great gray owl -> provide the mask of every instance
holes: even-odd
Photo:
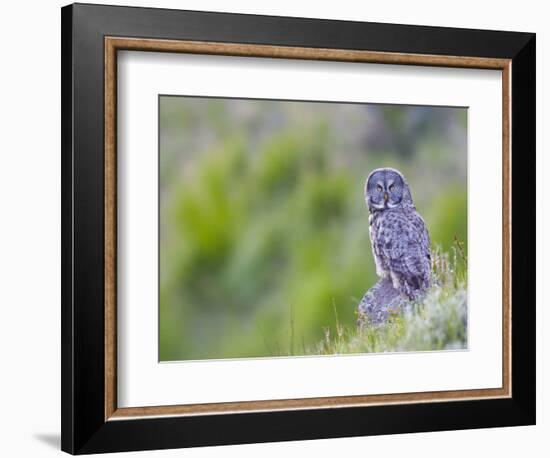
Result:
[[[365,294],[358,308],[360,320],[367,318],[376,323],[385,320],[390,312],[400,307],[404,302],[417,299],[431,284],[431,267],[430,240],[424,221],[415,208],[409,187],[403,175],[397,170],[390,168],[381,168],[371,172],[365,184],[364,195],[369,212],[369,229],[372,250],[375,261],[377,274],[380,278],[379,282]]]

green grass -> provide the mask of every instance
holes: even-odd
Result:
[[[449,255],[437,249],[432,253],[433,265],[434,285],[421,302],[411,304],[404,310],[392,316],[387,323],[377,325],[366,324],[361,327],[347,327],[341,324],[336,316],[336,330],[331,332],[329,327],[325,328],[324,338],[316,346],[306,349],[305,355],[329,355],[363,353],[371,353],[463,349],[467,347],[467,283],[465,274],[466,258],[461,244],[457,240]]]

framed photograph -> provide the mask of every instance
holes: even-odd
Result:
[[[525,33],[76,4],[62,8],[62,450],[76,454],[535,424],[535,34]]]

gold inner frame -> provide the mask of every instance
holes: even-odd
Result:
[[[240,413],[263,411],[309,409],[468,400],[511,397],[511,195],[511,60],[488,58],[397,53],[334,49],[171,40],[112,37],[104,38],[104,103],[104,205],[105,227],[104,231],[105,253],[104,279],[105,299],[105,388],[104,403],[105,421],[132,419],[155,416],[171,416]],[[499,388],[370,395],[362,395],[273,400],[117,408],[117,333],[116,296],[117,286],[116,271],[117,221],[117,144],[117,50],[124,50],[252,57],[410,65],[455,67],[502,70],[502,189],[503,209],[502,223],[503,237],[502,253],[503,259],[502,272],[503,278],[502,301],[503,324],[502,329],[502,375],[503,385]]]

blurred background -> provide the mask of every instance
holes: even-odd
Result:
[[[368,232],[368,214],[363,197],[363,184],[371,169],[389,166],[399,169],[407,178],[417,209],[426,221],[433,243],[448,251],[457,237],[467,247],[467,108],[307,102],[160,96],[160,360],[259,357],[307,354],[337,324],[355,327],[357,303],[376,280]]]

